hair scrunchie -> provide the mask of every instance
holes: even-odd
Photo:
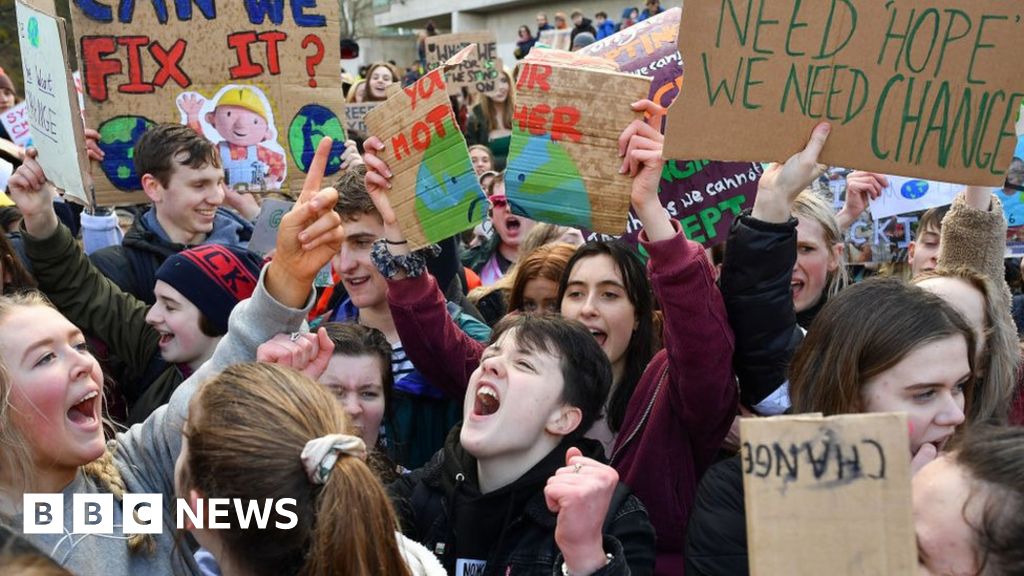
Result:
[[[360,437],[343,434],[333,434],[314,439],[307,442],[301,454],[302,463],[310,482],[316,485],[322,485],[326,483],[340,454],[356,457],[365,460],[367,453],[365,443]]]

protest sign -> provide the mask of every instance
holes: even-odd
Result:
[[[688,83],[669,111],[664,152],[667,158],[691,158],[696,155],[726,160],[781,161],[802,148],[816,123],[829,120],[834,128],[819,161],[882,173],[982,185],[1001,185],[1017,139],[1014,128],[1023,94],[1018,88],[1024,49],[1024,28],[1016,3],[986,0],[965,3],[955,0],[883,2],[872,0],[831,0],[823,3],[795,0],[688,0],[679,35],[679,49],[688,67]]]
[[[373,109],[380,102],[365,102],[361,103],[347,103],[345,106],[345,129],[347,133],[357,132],[365,136],[367,133],[367,128],[365,122],[365,117],[369,111]]]
[[[808,415],[742,419],[740,425],[750,572],[752,576],[911,574],[918,568],[911,509],[910,460],[906,414],[876,414],[831,416]]]
[[[84,133],[77,96],[68,62],[65,21],[54,15],[20,0],[16,4],[19,40],[21,53],[28,122],[32,136],[32,144],[38,151],[37,159],[51,183],[65,192],[66,197],[72,198],[85,205],[91,205],[85,185],[89,162],[86,152]]]
[[[329,65],[331,50],[339,44],[338,3],[321,0],[266,1],[182,0],[149,3],[123,2],[114,6],[92,0],[72,2],[72,13],[85,94],[87,118],[101,134],[100,146],[107,154],[96,177],[97,201],[103,204],[124,204],[145,201],[133,163],[134,145],[143,132],[156,123],[174,122],[190,125],[214,143],[220,152],[228,184],[240,191],[299,190],[320,140],[327,135],[336,140],[326,172],[327,176],[339,171],[344,142],[342,87],[336,65]]]
[[[673,217],[679,219],[688,238],[709,247],[724,241],[734,218],[743,210],[752,207],[757,188],[757,179],[762,171],[760,163],[724,162],[701,160],[669,160],[665,163],[659,196],[661,202]],[[683,82],[683,68],[677,44],[681,8],[675,7],[588,46],[575,53],[609,59],[616,63],[622,72],[649,77],[652,81],[648,98],[664,107],[668,107],[676,97]],[[641,227],[639,220],[631,211],[624,241],[635,244]]]
[[[411,86],[398,90],[366,115],[365,122],[370,133],[380,138],[386,147],[378,155],[388,163],[393,175],[390,199],[400,225],[413,250],[471,228],[483,218],[487,211],[487,201],[478,183],[465,140],[458,128],[448,95],[444,75],[445,68],[456,65],[471,54],[476,46],[468,46],[448,61],[445,66],[431,71]]]
[[[23,101],[0,114],[0,121],[10,137],[11,141],[20,146],[27,147],[32,145],[32,140],[28,116],[28,106],[27,102]]]
[[[469,45],[476,44],[477,53],[466,58],[459,64],[448,68],[444,76],[450,93],[458,93],[462,86],[481,93],[489,93],[495,90],[500,70],[498,66],[496,46],[496,37],[494,31],[482,31],[432,36],[428,36],[425,41],[427,71],[438,68]]]
[[[254,226],[253,233],[247,247],[251,251],[262,256],[266,255],[276,247],[276,237],[282,218],[293,206],[294,202],[270,198],[263,201],[260,207],[260,213]]]
[[[631,111],[630,104],[646,96],[651,81],[644,77],[562,63],[567,56],[536,48],[521,65],[516,90],[516,106],[505,178],[506,193],[513,213],[540,221],[589,229],[599,233],[622,234],[626,228],[632,178],[618,172],[622,160],[618,153],[618,138],[624,128],[641,114]],[[604,90],[613,85],[615,90]],[[593,98],[599,92],[602,98]]]
[[[884,188],[878,199],[871,201],[870,208],[872,215],[876,218],[882,218],[924,210],[929,208],[951,204],[956,195],[964,189],[964,185],[895,176],[888,176],[889,186]]]
[[[539,45],[555,50],[570,51],[571,47],[572,33],[572,29],[555,30],[557,29],[548,29],[540,32],[538,40]]]

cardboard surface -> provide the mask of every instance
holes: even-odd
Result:
[[[669,112],[665,146],[666,158],[708,157],[723,160],[782,161],[805,145],[808,136],[819,121],[830,120],[834,128],[820,159],[823,163],[904,176],[981,185],[1001,185],[1016,142],[1015,124],[1021,101],[1020,77],[1024,67],[1024,28],[1018,3],[995,0],[977,0],[967,3],[956,0],[881,2],[874,0],[834,0],[829,2],[712,0],[687,0],[677,43],[688,70],[688,82]]]
[[[742,452],[750,571],[752,576],[913,574],[918,568],[911,508],[910,458],[905,414],[854,414],[824,418],[812,415],[741,419]]]
[[[929,208],[951,204],[956,195],[965,188],[961,185],[949,183],[895,176],[889,176],[889,186],[883,190],[881,196],[876,200],[871,201],[870,208],[872,216],[876,218],[882,218],[924,210]]]
[[[659,192],[660,201],[672,217],[679,219],[686,237],[709,247],[724,241],[735,217],[744,210],[751,208],[756,195],[758,179],[762,170],[760,163],[726,162],[697,160],[666,160]],[[622,72],[649,77],[652,81],[648,98],[666,108],[674,101],[683,82],[683,64],[678,51],[677,40],[681,8],[674,7],[573,53],[608,59],[616,63]],[[626,233],[621,239],[636,245],[642,225],[631,211]],[[600,235],[588,234],[588,239],[597,239]]]
[[[584,228],[607,234],[622,234],[626,228],[632,178],[619,172],[618,137],[629,123],[640,115],[630,109],[631,103],[646,96],[650,87],[649,78],[556,63],[565,57],[558,54],[546,61],[551,52],[536,48],[520,66],[516,92],[516,107],[505,178],[506,193],[514,213],[540,221]]]
[[[481,31],[432,36],[426,38],[425,43],[427,66],[428,71],[438,68],[466,47],[473,44],[477,44],[477,52],[456,66],[449,67],[446,71],[445,78],[450,93],[456,93],[463,87],[482,93],[489,93],[495,90],[499,75],[500,67],[496,49],[496,37],[494,31]]]
[[[379,155],[388,163],[393,175],[390,200],[406,238],[414,250],[471,228],[483,219],[488,207],[472,166],[466,142],[456,123],[447,92],[444,71],[447,66],[454,66],[468,57],[475,47],[470,45],[449,60],[445,67],[437,68],[410,86],[398,91],[366,115],[365,122],[370,134],[378,136],[386,147]]]
[[[106,158],[94,175],[100,204],[122,204],[144,201],[132,162],[134,143],[154,123],[174,122],[192,124],[219,147],[225,160],[228,184],[240,190],[299,190],[320,138],[331,136],[337,143],[326,172],[328,176],[338,171],[344,140],[344,107],[337,68],[332,59],[339,41],[338,3],[321,0],[246,2],[219,2],[215,0],[174,0],[170,2],[103,3],[72,2],[72,13],[85,94],[86,114],[92,127],[99,130]],[[237,131],[224,116],[233,108],[232,122],[244,117]]]
[[[365,102],[363,103],[346,103],[345,108],[345,128],[347,133],[354,132],[359,132],[366,136],[367,128],[365,122],[365,117],[369,111],[373,109],[380,102]]]
[[[38,151],[37,159],[50,182],[68,196],[88,206],[90,201],[86,188],[89,161],[86,152],[84,134],[78,100],[68,61],[64,20],[19,0],[16,7],[24,81],[26,115],[32,137],[32,144]]]

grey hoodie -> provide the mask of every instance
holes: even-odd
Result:
[[[314,303],[312,294],[304,310],[291,309],[277,302],[266,292],[264,284],[265,268],[252,298],[239,303],[231,314],[228,333],[220,342],[213,356],[175,391],[168,404],[159,408],[143,422],[118,435],[110,444],[128,493],[162,494],[163,498],[163,533],[156,536],[156,551],[151,555],[130,552],[119,527],[122,523],[122,506],[115,500],[115,536],[71,534],[73,493],[107,493],[96,481],[79,472],[74,481],[64,489],[64,535],[24,535],[28,540],[74,573],[79,575],[128,576],[200,574],[185,543],[176,541],[174,475],[175,462],[181,447],[181,432],[187,415],[189,403],[198,385],[230,365],[254,360],[257,347],[277,333],[299,330],[308,311]],[[23,520],[18,516],[12,529],[20,533]]]

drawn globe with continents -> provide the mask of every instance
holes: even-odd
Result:
[[[289,149],[293,160],[303,173],[307,173],[314,157],[319,142],[325,137],[331,137],[333,141],[330,157],[325,171],[325,175],[331,175],[339,171],[341,167],[341,156],[344,151],[345,132],[341,122],[337,116],[326,107],[314,104],[309,104],[301,108],[290,124],[288,132],[288,139]]]
[[[466,229],[472,223],[483,217],[486,211],[486,202],[466,150],[464,140],[449,115],[443,121],[444,136],[434,133],[430,144],[425,151],[417,173],[415,211],[426,237],[433,242]]]
[[[135,170],[134,161],[134,145],[145,131],[156,124],[147,118],[139,116],[119,116],[110,119],[100,125],[98,129],[100,136],[98,144],[105,155],[100,164],[102,170],[106,177],[117,189],[128,192],[141,190],[141,181]]]
[[[554,222],[585,228],[592,229],[592,217],[589,197],[575,163],[563,147],[548,136],[527,136],[519,131],[512,139],[506,176],[506,191],[513,213],[539,221]]]
[[[903,197],[911,200],[920,198],[927,194],[929,190],[929,185],[927,181],[915,179],[916,180],[910,180],[902,185],[900,192]]]

